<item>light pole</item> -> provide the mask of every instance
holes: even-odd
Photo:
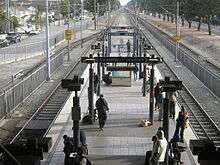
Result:
[[[83,4],[83,0],[81,0],[81,27],[80,25],[81,29],[80,34],[81,44],[81,48],[83,48],[83,42],[82,39],[83,37],[82,34],[83,36],[82,31],[82,27],[83,15],[83,11],[84,9]]]
[[[179,0],[177,0],[177,6],[176,4],[177,9],[175,10],[177,10],[176,17],[176,37],[180,38],[178,37],[180,37],[180,33],[179,20]],[[179,44],[179,40],[177,38],[176,42],[176,46],[175,59],[175,63],[177,61],[178,55]]]
[[[175,40],[176,44],[175,57],[175,61],[174,59],[175,63],[177,61],[178,53],[179,46],[180,34],[179,18],[180,9],[179,0],[177,0],[177,4],[175,5],[176,7],[176,34],[177,35],[173,36],[174,41]],[[160,5],[161,10],[162,8],[166,13],[173,14],[161,6]],[[172,6],[174,5],[170,5],[168,6]]]
[[[7,18],[6,27],[6,33],[9,33],[10,31],[10,20],[9,22],[10,18],[9,4],[10,6],[9,1],[10,0],[5,0],[5,3],[6,7],[5,5],[6,9],[6,20]]]
[[[94,30],[96,30],[96,0],[94,0]]]
[[[68,0],[68,31],[70,28],[70,1]],[[67,61],[70,61],[70,40],[68,40],[68,57]]]
[[[49,81],[50,79],[50,57],[49,42],[49,28],[48,13],[48,0],[46,0],[46,50],[47,60],[46,64],[47,66],[47,75],[46,80]]]
[[[73,4],[74,8],[74,39],[76,39],[76,2],[74,0],[74,6]]]

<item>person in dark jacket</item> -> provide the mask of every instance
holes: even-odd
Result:
[[[107,119],[107,115],[106,111],[107,111],[109,110],[107,102],[104,98],[103,94],[101,94],[99,98],[96,102],[96,108],[98,112],[98,116],[99,122],[100,130],[103,130],[103,128]]]
[[[82,150],[85,150],[81,147],[80,146],[77,150],[77,154],[75,160],[74,165],[92,165],[91,161],[84,155],[84,151]]]
[[[155,110],[160,108],[158,106],[158,105],[160,90],[160,85],[158,82],[154,88],[154,92],[155,102]]]
[[[64,143],[64,147],[63,151],[65,155],[64,165],[68,165],[69,163],[69,157],[70,155],[73,151],[74,146],[70,138],[71,137],[69,137],[66,135],[63,136]]]
[[[99,76],[98,75],[94,73],[94,93],[98,92],[97,91],[97,87],[99,82]]]

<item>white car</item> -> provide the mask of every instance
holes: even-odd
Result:
[[[40,33],[40,31],[38,30],[32,30],[29,32],[27,32],[31,35],[36,35]]]

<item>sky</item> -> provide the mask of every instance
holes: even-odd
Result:
[[[130,0],[120,0],[121,5],[123,6],[127,4]]]

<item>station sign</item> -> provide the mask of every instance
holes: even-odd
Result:
[[[81,57],[81,62],[84,63],[92,63],[96,62],[103,63],[149,63],[154,64],[162,62],[162,59],[159,57],[153,57],[155,58],[147,57],[92,57],[94,58],[86,57]]]

